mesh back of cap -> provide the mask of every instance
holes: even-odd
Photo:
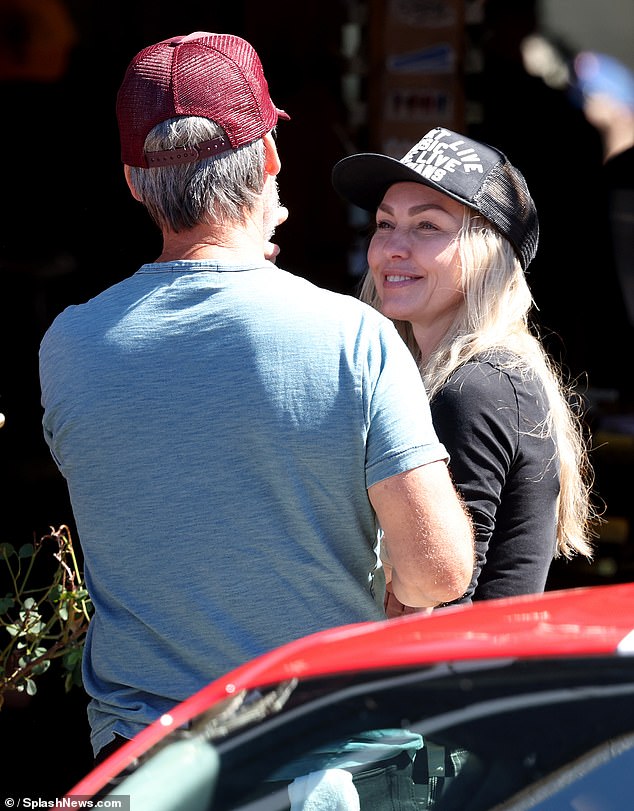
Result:
[[[520,257],[523,269],[525,270],[534,257],[537,249],[539,234],[538,219],[534,203],[522,175],[505,160],[496,165],[490,172],[478,195],[477,205],[481,213],[495,225],[504,236],[512,243]]]
[[[259,138],[274,127],[280,113],[269,98],[268,87],[258,55],[248,42],[232,35],[202,33],[160,42],[141,51],[129,66],[117,96],[117,107],[123,162],[137,166],[147,166],[142,149],[147,134],[156,124],[175,116],[201,116],[212,120],[222,126],[233,148],[238,148]]]

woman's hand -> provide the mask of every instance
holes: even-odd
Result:
[[[381,543],[380,554],[385,576],[386,584],[386,588],[384,600],[384,610],[387,618],[390,619],[413,613],[424,613],[428,614],[433,611],[433,607],[426,607],[418,608],[407,606],[400,602],[393,592],[391,583],[392,577],[392,566],[389,562],[389,557],[387,549],[387,544],[383,535]]]
[[[429,614],[433,612],[433,607],[415,607],[407,606],[400,602],[393,593],[392,589],[391,582],[386,582],[386,588],[384,602],[384,610],[387,618],[391,619],[409,614],[418,613]]]

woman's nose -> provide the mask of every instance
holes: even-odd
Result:
[[[409,254],[410,250],[409,241],[405,233],[398,229],[394,229],[385,241],[384,246],[386,253],[391,256],[404,256]]]

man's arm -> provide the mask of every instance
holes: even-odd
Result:
[[[385,556],[391,567],[392,587],[395,596],[405,605],[417,607],[428,607],[459,598],[468,588],[474,568],[474,536],[470,518],[452,483],[446,463],[439,460],[380,481],[368,489],[368,494],[384,534]]]

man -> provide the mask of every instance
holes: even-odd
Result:
[[[234,36],[198,32],[145,47],[130,63],[116,99],[122,159],[131,193],[145,206],[163,234],[162,255],[83,305],[69,307],[51,324],[39,351],[45,437],[67,483],[85,562],[85,576],[95,610],[85,648],[84,671],[94,752],[119,744],[217,676],[275,646],[331,626],[383,618],[384,578],[377,564],[377,524],[386,536],[395,594],[410,605],[429,606],[458,597],[468,587],[474,562],[471,526],[446,470],[447,454],[433,430],[426,396],[412,358],[389,321],[357,300],[318,288],[263,259],[280,215],[275,178],[281,166],[272,131],[285,113],[272,104],[258,55],[247,42]]]

